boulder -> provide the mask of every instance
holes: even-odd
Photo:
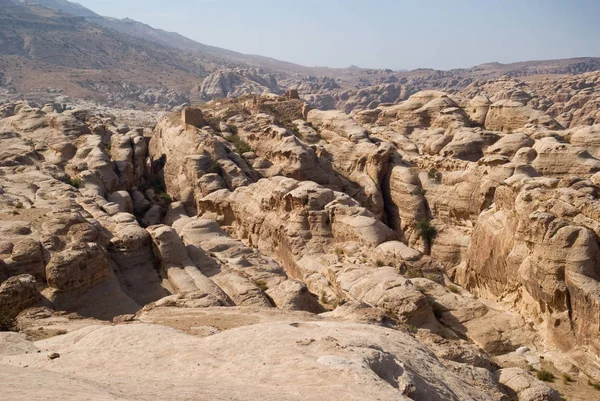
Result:
[[[181,118],[183,123],[189,125],[199,128],[203,127],[206,123],[202,111],[198,108],[187,107],[182,110]]]

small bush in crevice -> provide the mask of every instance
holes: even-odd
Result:
[[[255,280],[255,285],[262,291],[264,292],[268,290],[269,288],[265,281],[261,280],[257,280],[256,282]]]
[[[170,195],[169,194],[165,192],[162,192],[158,194],[159,197],[167,203],[172,203],[172,199]]]
[[[138,186],[138,190],[143,193],[148,189],[152,189],[155,193],[156,194],[160,194],[166,192],[166,188],[164,184],[160,178],[156,176],[152,176],[148,181],[148,182]]]
[[[440,181],[441,179],[441,173],[438,172],[436,168],[432,167],[428,172],[428,177],[433,180]]]
[[[409,279],[412,278],[422,278],[423,276],[422,270],[414,269],[409,268],[404,271],[402,272],[403,271],[400,272],[404,277]]]
[[[105,153],[106,153],[108,157],[112,159],[111,144],[111,142],[108,142],[104,147]]]
[[[448,289],[451,293],[455,293],[456,294],[460,293],[460,291],[458,287],[454,285],[450,285],[449,284]]]
[[[550,372],[543,370],[541,370],[536,373],[536,377],[540,380],[546,382],[554,382],[555,376]]]
[[[437,231],[435,227],[431,225],[430,220],[421,220],[416,227],[417,231],[424,242],[429,251],[431,247],[433,242],[437,235]]]
[[[231,139],[231,142],[234,146],[238,154],[242,155],[244,153],[253,151],[250,145],[240,137],[238,135],[234,135]]]
[[[593,380],[588,380],[588,385],[589,385],[599,391],[600,391],[600,383],[592,381]]]
[[[79,189],[81,185],[81,179],[76,177],[69,179],[69,185],[73,186],[75,188]]]
[[[238,130],[237,126],[232,124],[228,124],[227,126],[228,126],[232,134],[236,135],[238,134]]]
[[[424,276],[424,278],[426,278],[431,281],[438,283],[440,282],[440,277],[438,274],[432,273],[426,273]]]
[[[382,267],[386,265],[385,264],[382,260],[377,260],[376,262],[376,266],[378,267]]]

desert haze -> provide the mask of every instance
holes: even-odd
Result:
[[[311,67],[217,47],[133,20],[104,16],[79,4],[61,0],[0,0],[0,398],[8,400],[223,400],[599,401],[600,395],[600,57],[581,57],[508,63],[488,62],[472,67],[444,70]],[[202,7],[225,7],[219,2],[206,2]]]

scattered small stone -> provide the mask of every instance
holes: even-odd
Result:
[[[307,339],[301,340],[296,341],[296,344],[299,345],[303,346],[307,346],[314,342],[316,340],[312,338],[311,339]]]

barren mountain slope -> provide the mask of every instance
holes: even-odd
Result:
[[[148,88],[158,93],[162,87],[168,87],[164,94],[173,97],[180,104],[186,102],[191,82],[199,82],[211,65],[194,55],[121,34],[111,30],[104,29],[83,19],[36,6],[6,4],[0,5],[0,35],[2,54],[0,61],[7,85],[15,88],[21,92],[29,92],[47,88],[59,88],[63,92],[72,96],[87,97],[107,102],[119,100],[137,102]],[[176,93],[183,90],[183,94]]]

